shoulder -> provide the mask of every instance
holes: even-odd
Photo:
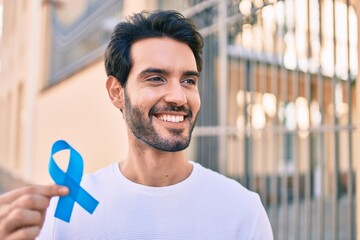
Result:
[[[116,173],[115,169],[117,165],[115,164],[117,163],[114,163],[102,168],[93,173],[89,173],[84,175],[81,181],[81,185],[87,186],[91,186],[96,185],[96,186],[104,184],[108,184],[116,179]]]
[[[238,182],[224,175],[207,168],[206,168],[201,165],[197,163],[194,163],[194,168],[196,172],[197,178],[199,182],[209,187],[213,188],[217,188],[217,190],[223,189],[226,190],[232,190],[237,192],[252,193]]]
[[[242,203],[246,200],[251,203],[256,204],[261,204],[260,198],[259,198],[258,194],[251,191],[246,188],[237,181],[230,178],[226,176],[212,170],[204,167],[197,163],[194,163],[194,169],[196,170],[197,180],[197,184],[199,184],[201,188],[213,194],[219,195],[223,198],[229,198],[235,200],[235,201],[241,199]]]
[[[200,164],[194,163],[195,174],[196,181],[194,181],[197,186],[195,190],[201,194],[204,201],[209,206],[220,206],[222,207],[212,208],[212,212],[218,213],[218,216],[220,216],[231,225],[231,223],[241,227],[238,233],[239,239],[272,239],[272,232],[270,223],[260,198],[258,194],[249,190],[236,181],[219,173],[203,167]]]

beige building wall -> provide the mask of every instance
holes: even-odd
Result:
[[[1,165],[15,175],[26,177],[25,168],[24,163],[31,159],[31,155],[27,151],[33,149],[30,147],[25,149],[26,143],[31,143],[30,138],[32,134],[33,117],[34,95],[39,77],[40,66],[38,49],[43,43],[42,38],[40,36],[41,19],[43,19],[43,11],[34,11],[35,2],[39,5],[40,1],[18,1],[4,0],[4,14],[3,37],[1,49],[2,66],[0,76],[0,105],[2,106],[0,118],[1,124],[0,131],[5,134],[1,134],[0,147],[0,157]]]

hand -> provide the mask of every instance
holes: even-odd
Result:
[[[66,196],[69,192],[68,188],[56,185],[42,186],[38,185],[36,186],[31,186],[17,189],[6,193],[0,196],[0,239],[6,240],[29,239],[34,239],[39,233],[43,225],[45,218],[46,210],[49,205],[50,199],[55,196]]]

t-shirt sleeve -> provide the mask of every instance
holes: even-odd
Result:
[[[55,197],[51,199],[50,204],[46,212],[46,216],[44,224],[41,230],[39,236],[35,239],[38,240],[45,240],[54,239],[54,232],[55,218],[54,216],[56,205],[58,201],[58,197]]]
[[[259,196],[257,197],[258,201],[258,213],[255,219],[254,224],[252,228],[249,240],[273,240],[273,234],[270,222],[266,212],[262,204]]]

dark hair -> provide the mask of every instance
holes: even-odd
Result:
[[[143,39],[155,37],[168,37],[188,45],[191,49],[194,55],[196,62],[198,71],[201,72],[202,68],[202,58],[203,38],[190,19],[185,18],[181,13],[171,10],[163,11],[159,10],[150,13],[145,11],[130,16],[127,22],[121,22],[116,25],[111,37],[105,53],[105,68],[108,76],[112,75],[119,80],[121,85],[125,87],[130,70],[132,66],[130,51],[132,44],[137,41]]]

